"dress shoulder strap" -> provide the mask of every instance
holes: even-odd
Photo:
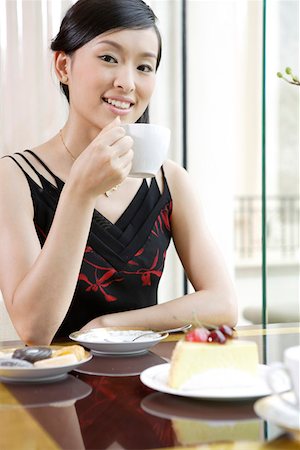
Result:
[[[17,152],[15,153],[21,157],[21,158],[25,160],[28,165],[38,177],[42,185],[44,184],[43,182],[43,178],[39,172],[37,170],[31,163],[22,153]],[[20,166],[19,163],[18,165]]]
[[[32,151],[28,149],[27,149],[23,152],[27,152],[31,154],[46,170],[57,182],[58,177],[53,173],[41,158]],[[32,165],[31,166],[32,168]]]
[[[164,168],[162,164],[161,168],[163,177],[164,185],[164,192],[165,190],[167,194],[171,197],[171,195],[167,180],[165,174]]]
[[[18,166],[22,171],[31,187],[34,188],[34,186],[39,186],[39,188],[49,188],[49,186],[54,186],[51,182],[44,177],[34,166],[24,154],[19,152],[14,153],[14,155],[17,155],[22,158],[31,169],[36,176],[37,176],[40,183],[40,185],[34,180],[26,170],[17,160],[13,155],[4,155],[7,157],[10,157]],[[53,178],[58,186],[61,186],[61,181],[52,173],[50,169],[48,169],[46,165],[41,161],[41,163]],[[36,156],[35,154],[32,155]]]

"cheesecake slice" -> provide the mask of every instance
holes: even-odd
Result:
[[[237,339],[228,339],[225,344],[221,344],[212,342],[190,342],[183,340],[177,343],[172,355],[168,381],[169,386],[176,389],[180,388],[187,389],[225,387],[244,386],[252,384],[258,370],[258,352],[256,343]]]

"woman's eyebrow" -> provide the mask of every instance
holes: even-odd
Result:
[[[118,50],[124,51],[122,50],[124,50],[123,46],[119,44],[114,41],[108,40],[103,40],[96,42],[95,46],[104,44],[109,45],[116,48]],[[155,53],[149,52],[143,52],[142,51],[141,56],[146,57],[150,57],[156,59],[157,59],[157,55]]]

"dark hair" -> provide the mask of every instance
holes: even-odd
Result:
[[[156,68],[157,69],[159,65],[161,57],[161,36],[156,24],[157,19],[151,8],[142,0],[78,0],[66,13],[62,21],[59,32],[52,42],[50,47],[54,51],[63,51],[69,55],[99,35],[113,29],[142,29],[153,28],[157,35],[159,44],[159,49]],[[136,122],[149,123],[149,109],[147,107],[143,114]],[[69,90],[67,85],[60,83],[61,88],[69,103]]]

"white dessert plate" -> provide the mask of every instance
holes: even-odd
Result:
[[[133,329],[94,328],[83,332],[79,331],[70,334],[70,339],[85,347],[90,349],[94,355],[98,356],[105,355],[127,355],[142,354],[148,351],[148,349],[155,345],[168,336],[168,333],[153,332],[153,334],[149,334],[149,330]],[[135,337],[139,337],[137,341],[132,341]]]
[[[267,421],[271,422],[277,426],[288,432],[294,434],[297,439],[300,440],[300,412],[296,405],[294,406],[290,405],[285,401],[281,399],[279,395],[272,395],[259,400],[255,402],[254,407],[255,412],[258,416]],[[284,398],[292,403],[295,399],[294,393],[290,392],[285,393],[280,395]]]
[[[70,364],[54,367],[47,367],[42,368],[34,367],[0,367],[0,382],[9,383],[15,383],[20,382],[25,383],[50,382],[66,378],[68,373],[91,359],[93,355],[86,351],[86,358],[80,361]],[[9,353],[11,349],[5,349],[5,353]]]
[[[270,390],[265,379],[266,373],[269,369],[269,367],[265,365],[259,365],[258,375],[253,384],[245,386],[220,388],[216,387],[212,388],[204,387],[206,388],[184,389],[175,389],[168,386],[167,381],[170,367],[169,363],[151,367],[142,372],[140,376],[142,383],[151,388],[160,392],[180,396],[199,399],[227,401],[244,400],[248,400],[270,395]],[[220,377],[224,376],[221,370],[220,372]],[[289,386],[286,386],[285,390],[289,389]]]

